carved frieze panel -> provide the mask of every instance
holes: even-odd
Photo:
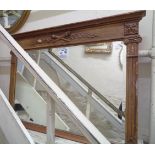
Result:
[[[122,39],[124,35],[123,27],[125,26],[122,24],[114,24],[109,27],[110,26],[99,26],[101,27],[83,29],[79,31],[80,30],[73,29],[75,30],[70,30],[58,32],[53,32],[47,33],[43,35],[39,35],[31,37],[23,38],[18,41],[21,46],[25,49],[36,49],[40,48],[57,47],[74,45],[85,44],[102,42],[108,40],[115,40],[115,37]]]
[[[45,37],[42,39],[40,39],[36,40],[36,44],[39,44],[37,43],[41,44],[50,43],[48,42],[52,43],[55,43],[59,41],[70,42],[73,40],[78,39],[86,39],[99,38],[100,36],[96,34],[90,33],[84,33],[86,32],[82,33],[71,33],[71,31],[68,31],[60,35],[51,34],[50,36]]]

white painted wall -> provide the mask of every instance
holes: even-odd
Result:
[[[153,47],[155,47],[155,28],[153,28]],[[153,24],[155,27],[155,12],[154,10],[153,19]]]
[[[9,96],[9,87],[10,75],[9,68],[5,68],[4,66],[0,66],[0,87],[5,95],[6,95],[7,99]],[[6,72],[2,71],[5,69],[8,71]]]
[[[138,101],[139,106],[138,111],[139,117],[138,115],[139,123],[139,136],[143,138],[145,141],[149,141],[148,137],[149,135],[149,128],[150,110],[150,99],[151,91],[150,93],[151,87],[151,59],[149,58],[139,58],[139,64],[138,87]]]
[[[146,16],[140,21],[139,28],[139,32],[143,40],[142,39],[142,43],[140,43],[140,50],[148,50],[152,48],[152,40],[153,34],[152,36],[153,32],[153,14],[154,12],[150,10],[147,10],[146,12]]]
[[[10,49],[6,46],[1,38],[0,39],[0,60],[2,60],[10,57]]]
[[[19,33],[27,31],[31,31],[37,29],[41,29],[45,28],[50,27],[61,25],[77,22],[82,21],[98,18],[105,17],[105,16],[109,16],[117,14],[126,13],[124,12],[129,12],[129,10],[116,10],[118,11],[110,10],[106,10],[102,11],[94,10],[93,11],[89,10],[82,10],[78,11],[66,12],[66,13],[53,16],[52,13],[50,17],[49,16],[45,16],[44,20],[41,16],[41,19],[38,18],[37,20],[31,20],[31,18],[34,19],[31,16],[35,16],[33,15],[33,11],[32,13],[29,18],[28,21],[17,33]],[[40,13],[39,10],[38,12]],[[35,11],[34,13],[36,13]]]
[[[7,97],[7,99],[9,95],[9,91],[8,87],[9,89],[10,74],[10,50],[4,43],[0,38],[0,87],[4,93]]]
[[[123,100],[124,102],[125,98],[125,81],[126,75],[125,77],[126,72],[125,67],[126,69],[125,61],[126,49],[125,45],[121,56],[123,59],[123,71],[120,67],[119,62],[119,56],[120,46],[117,44],[121,42],[114,42],[113,45],[113,50],[111,53],[107,54],[86,54],[85,51],[85,46],[78,46],[68,47],[68,49],[69,53],[67,58],[63,59],[65,63],[66,63],[79,74],[85,79],[94,87],[100,92],[104,95],[120,101]],[[60,49],[53,49],[53,53],[54,51],[58,56],[59,50]]]
[[[0,112],[0,130],[3,134],[3,137],[5,137],[4,141],[6,142],[6,141],[11,144],[34,144],[34,143],[31,137],[26,129],[17,115],[10,104],[5,96],[1,90],[0,88],[0,107],[1,105]]]
[[[9,88],[10,74],[10,60],[6,59],[2,59],[4,60],[0,60],[0,88],[1,88],[3,92],[7,97],[8,99],[9,93]]]

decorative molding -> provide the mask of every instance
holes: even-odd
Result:
[[[70,35],[70,38],[71,40],[76,39],[89,39],[92,38],[90,39],[95,38],[99,37],[99,35],[91,33],[88,33],[80,32],[78,33],[74,33]]]
[[[76,33],[71,33],[71,31],[66,31],[68,32],[65,32],[62,34],[61,35],[53,34],[50,35],[45,38],[46,37],[38,39],[38,36],[37,39],[34,43],[35,45],[38,44],[53,43],[55,43],[61,41],[65,42],[69,42],[76,39],[90,39],[100,37],[96,34],[83,32],[84,33],[80,32]]]
[[[61,40],[61,41],[65,41],[66,42],[70,41],[68,37],[71,35],[70,31],[68,31],[63,34],[61,35],[52,34],[48,36],[46,37],[48,38],[38,39],[37,39],[36,43],[42,44],[47,43],[51,43],[49,42],[54,43]]]
[[[135,36],[127,38],[126,38],[124,42],[127,46],[127,58],[137,58],[138,56],[138,45],[142,40],[142,38],[138,35],[139,36]]]
[[[124,39],[124,44],[126,45],[132,43],[140,43],[142,41],[142,37],[141,39],[140,35],[134,35],[136,36],[131,36]]]
[[[133,35],[138,34],[138,24],[139,26],[138,22],[133,22],[131,23],[125,23],[124,28],[124,35]]]
[[[146,11],[140,10],[141,11],[137,11],[123,14],[111,16],[109,17],[105,17],[92,20],[85,21],[74,23],[63,25],[58,26],[44,29],[40,29],[38,30],[32,31],[16,34],[13,35],[13,37],[17,40],[19,40],[25,38],[29,38],[31,35],[32,37],[42,35],[46,33],[47,34],[51,33],[52,32],[58,32],[66,30],[75,30],[80,29],[100,27],[101,26],[113,24],[122,23],[124,27],[124,23],[126,23],[130,21],[134,21],[136,22],[142,20],[140,19],[146,15]]]

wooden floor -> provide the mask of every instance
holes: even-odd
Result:
[[[46,144],[46,134],[34,131],[30,130],[28,130],[33,139],[36,144]],[[57,137],[55,139],[55,144],[83,144],[81,143],[80,143],[73,141],[61,138]]]

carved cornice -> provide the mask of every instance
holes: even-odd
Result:
[[[138,34],[138,22],[133,22],[131,23],[125,23],[124,26],[124,33],[125,37],[127,35],[133,35]]]
[[[125,45],[132,43],[140,43],[142,41],[142,37],[141,39],[140,35],[136,35],[134,36],[130,36],[124,39],[124,44],[127,44]]]
[[[128,23],[129,21],[133,21],[133,18],[135,22],[137,22],[141,20],[141,18],[145,16],[146,12],[141,10],[142,11],[137,11],[124,14],[116,15],[108,17],[101,18],[92,20],[84,21],[81,22],[68,24],[54,27],[38,30],[33,31],[29,32],[26,32],[18,34],[14,34],[13,37],[17,40],[19,40],[25,38],[29,38],[40,35],[51,33],[53,32],[53,33],[57,31],[58,32],[63,31],[67,29],[68,30],[82,29],[88,27],[86,28],[95,27],[93,28],[100,26],[109,25],[119,23]]]

